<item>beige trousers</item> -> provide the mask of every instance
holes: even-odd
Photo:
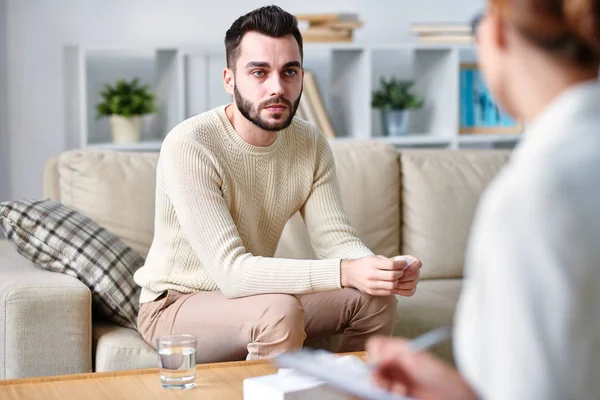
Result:
[[[296,349],[326,340],[337,334],[342,334],[337,352],[364,350],[367,339],[372,335],[390,335],[397,321],[395,296],[374,297],[350,288],[340,290],[296,296],[280,294],[270,294],[231,299],[227,298],[219,291],[184,294],[170,290],[154,301],[142,304],[138,316],[138,329],[144,340],[156,349],[156,338],[162,335],[187,333],[197,336],[197,363],[205,363],[251,359],[272,358],[285,351]]]

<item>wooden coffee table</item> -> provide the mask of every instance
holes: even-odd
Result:
[[[66,375],[51,377],[27,378],[8,380],[0,380],[0,399],[6,400],[21,399],[43,400],[76,399],[195,399],[211,400],[215,399],[226,400],[243,398],[242,386],[244,378],[273,374],[278,369],[266,360],[260,360],[197,365],[196,370],[196,387],[186,391],[164,389],[160,387],[158,369],[150,369],[110,372]],[[365,352],[351,354],[364,358]]]

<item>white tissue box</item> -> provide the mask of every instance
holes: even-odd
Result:
[[[310,377],[302,375],[292,370],[282,368],[275,374],[252,378],[248,378],[243,381],[243,396],[244,400],[312,400],[316,399],[323,400],[348,400],[347,396],[339,392],[333,390],[326,386],[323,381]]]

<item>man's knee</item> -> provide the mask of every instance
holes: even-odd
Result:
[[[382,317],[386,320],[390,321],[391,330],[395,327],[398,319],[397,308],[397,300],[395,295],[391,295],[387,296],[372,296],[370,304],[374,313],[381,313]]]
[[[398,321],[397,306],[397,300],[395,295],[383,296],[373,296],[360,292],[361,313],[363,318],[367,317],[376,325],[380,326],[381,331],[392,333]]]
[[[295,297],[291,295],[285,295],[273,294],[271,295],[265,295],[266,306],[260,316],[258,323],[258,328],[263,331],[268,330],[281,337],[294,343],[298,342],[301,345],[306,337],[304,326],[304,310],[299,300]]]

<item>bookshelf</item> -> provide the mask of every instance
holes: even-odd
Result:
[[[304,69],[313,73],[336,138],[330,140],[374,139],[388,142],[396,147],[451,148],[511,147],[521,139],[521,134],[513,129],[502,133],[483,130],[460,134],[460,76],[461,64],[475,62],[474,48],[469,44],[433,44],[414,41],[397,43],[305,43]],[[222,78],[225,56],[222,48],[172,46],[173,48],[137,50],[93,49],[70,47],[65,49],[65,73],[67,78],[67,126],[78,139],[76,147],[96,147],[134,151],[158,151],[163,136],[181,120],[232,100],[223,90]],[[110,133],[107,121],[96,121],[91,114],[99,82],[112,79],[120,70],[121,76],[130,77],[142,71],[152,87],[157,89],[160,102],[160,113],[152,120],[146,121],[142,143],[118,147],[110,142]],[[425,107],[412,113],[408,136],[383,137],[379,111],[371,109],[371,94],[377,87],[381,76],[415,80],[414,91],[425,97]]]

